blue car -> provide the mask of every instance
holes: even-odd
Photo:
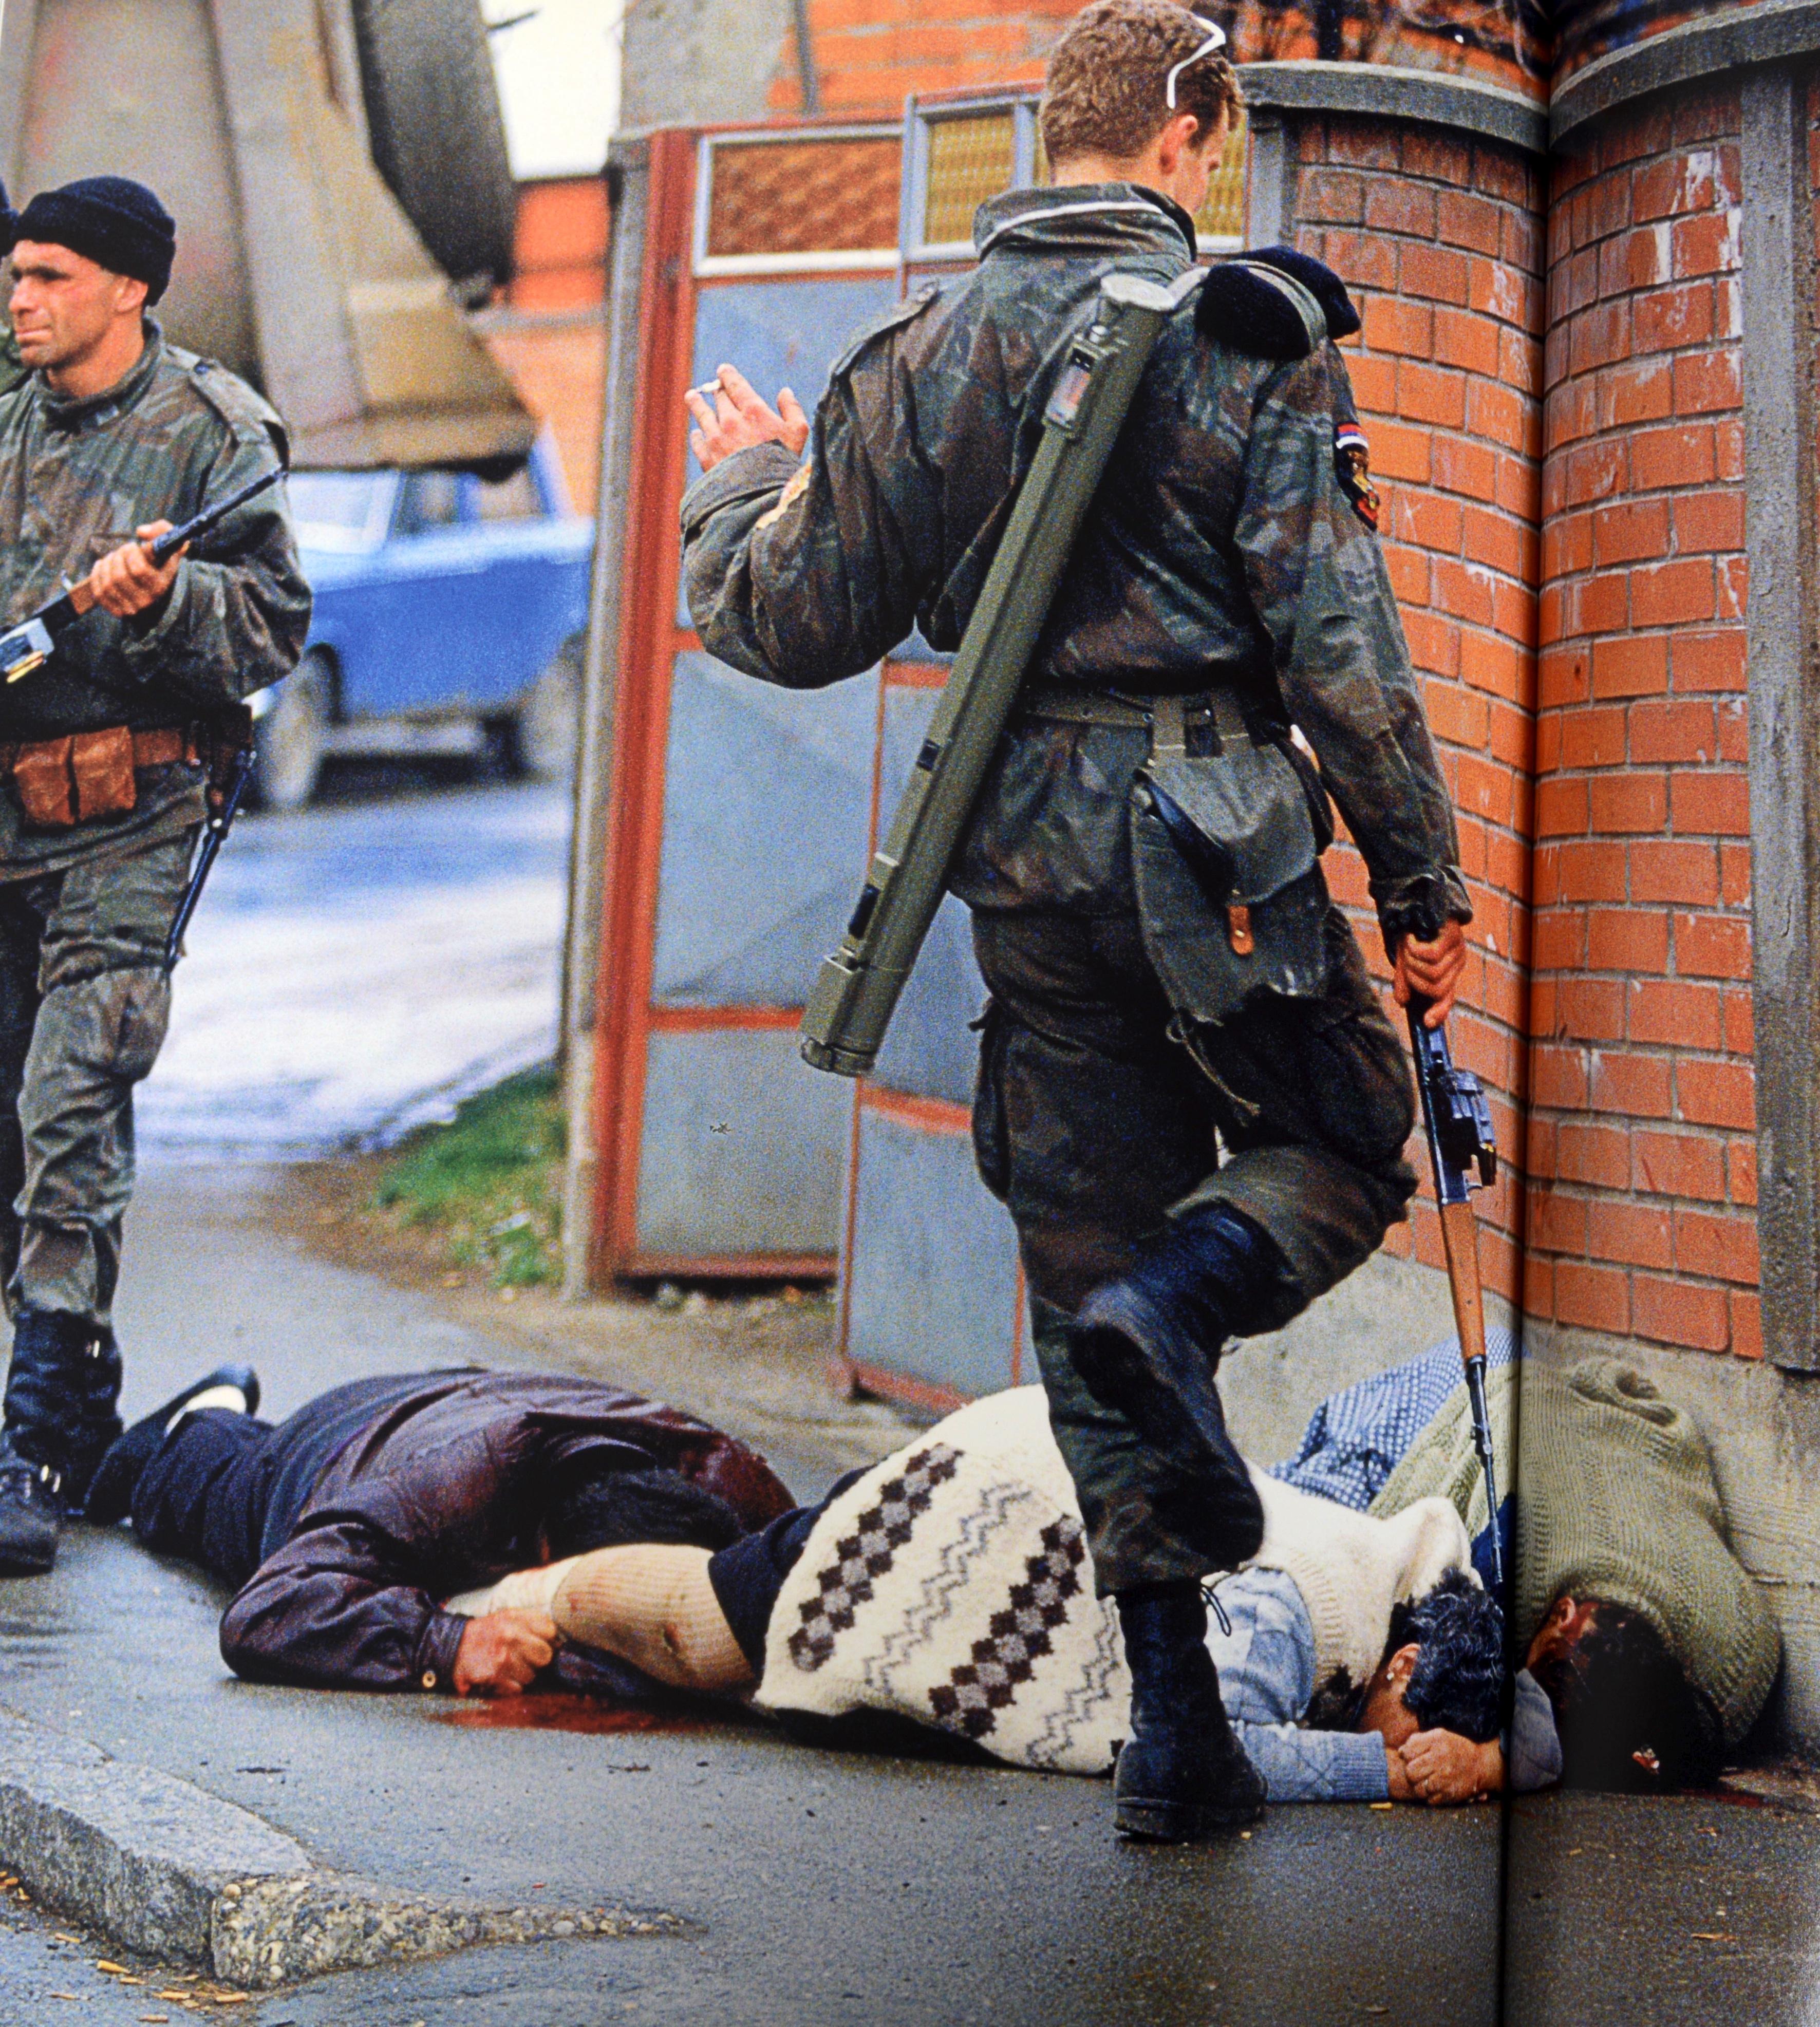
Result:
[[[338,755],[495,756],[518,774],[558,779],[573,765],[593,523],[570,511],[554,453],[541,441],[520,472],[497,484],[449,471],[297,472],[288,482],[305,570],[316,596],[305,655],[289,680],[253,699],[257,741],[254,789],[264,807],[292,810],[308,803],[326,759]]]

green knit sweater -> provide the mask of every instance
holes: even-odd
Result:
[[[1515,1633],[1525,1648],[1557,1597],[1597,1597],[1632,1608],[1646,1619],[1720,1719],[1728,1747],[1740,1741],[1763,1708],[1780,1664],[1779,1633],[1758,1586],[1730,1549],[1708,1448],[1691,1416],[1666,1401],[1639,1371],[1601,1357],[1558,1372],[1531,1361],[1491,1373],[1494,1431],[1508,1431],[1511,1390],[1521,1371]],[[1388,1516],[1429,1493],[1450,1497],[1475,1534],[1486,1525],[1486,1509],[1463,1384],[1416,1442],[1374,1501],[1371,1512]]]

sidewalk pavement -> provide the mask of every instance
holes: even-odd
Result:
[[[660,1933],[515,1943],[346,1971],[255,1997],[234,2014],[268,2027],[584,2027],[620,2021],[720,2027],[1121,2027],[1135,2021],[1475,2026],[1497,2017],[1501,1818],[1497,1811],[1283,1810],[1245,1839],[1173,1852],[1121,1847],[1109,1833],[1104,1785],[959,1765],[810,1752],[751,1722],[623,1730],[552,1705],[548,1725],[498,1724],[484,1705],[285,1691],[235,1682],[220,1664],[213,1630],[220,1601],[198,1576],[141,1553],[127,1534],[76,1530],[54,1577],[0,1585],[0,1704],[22,1718],[245,1811],[302,1850],[311,1870],[382,1900],[423,1896],[450,1922],[463,1910],[632,1911]],[[1545,1796],[1514,1816],[1510,1937],[1526,1961],[1513,1982],[1525,2027],[1603,2022],[1806,2021],[1814,1982],[1813,1819],[1694,1800],[1641,1804]],[[358,1373],[441,1364],[599,1358],[559,1330],[482,1329],[482,1316],[314,1257],[266,1214],[282,1171],[151,1173],[131,1217],[122,1320],[131,1409],[142,1409],[230,1353],[260,1366],[275,1413]],[[677,1405],[704,1405],[765,1445],[803,1497],[851,1460],[892,1447],[903,1433],[877,1409],[847,1409],[806,1374],[800,1419],[774,1376],[730,1374],[704,1351],[670,1361]],[[94,1943],[53,1944],[57,1923],[0,1906],[0,2018],[122,2020],[183,2010],[93,1970]],[[656,1361],[629,1328],[618,1376],[649,1386]],[[38,2002],[65,1974],[76,1999]]]

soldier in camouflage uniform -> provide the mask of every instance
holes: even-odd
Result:
[[[1344,364],[1331,338],[1358,326],[1336,277],[1289,253],[1270,268],[1218,268],[1158,342],[952,873],[989,991],[974,1127],[981,1172],[1016,1220],[1054,1433],[1079,1490],[1100,1589],[1117,1595],[1134,1682],[1133,1731],[1117,1765],[1117,1822],[1128,1834],[1176,1841],[1250,1818],[1262,1789],[1227,1729],[1207,1653],[1199,1579],[1255,1552],[1262,1514],[1224,1426],[1213,1375],[1227,1339],[1277,1328],[1371,1254],[1412,1194],[1412,1084],[1349,925],[1317,884],[1316,975],[1233,1009],[1208,989],[1236,921],[1205,896],[1159,913],[1138,866],[1173,851],[1143,785],[1165,727],[1235,709],[1257,745],[1303,733],[1365,858],[1397,987],[1451,1004],[1470,918],[1453,827],[1378,545]],[[1193,220],[1238,97],[1213,31],[1165,0],[1102,0],[1077,18],[1051,57],[1041,120],[1056,184],[990,201],[975,223],[980,265],[960,286],[907,301],[847,350],[810,428],[792,397],[774,413],[728,367],[713,406],[692,395],[704,475],[683,502],[688,601],[707,649],[764,680],[813,688],[864,670],[917,627],[936,648],[955,647],[977,596],[1067,346],[1113,270],[1169,284],[1197,257]]]
[[[14,1331],[0,1438],[0,1567],[32,1571],[51,1566],[61,1516],[79,1505],[89,1474],[117,1433],[120,1362],[110,1322],[133,1165],[132,1087],[150,1070],[166,1032],[170,995],[163,956],[206,807],[207,760],[243,698],[288,674],[301,652],[311,607],[281,491],[269,491],[222,522],[194,552],[155,565],[143,543],[286,458],[280,420],[252,390],[220,367],[168,344],[148,312],[168,281],[175,228],[153,192],[106,176],[38,195],[18,218],[9,308],[27,380],[0,397],[0,620],[10,626],[93,571],[98,604],[60,640],[50,661],[0,694],[0,1258]]]

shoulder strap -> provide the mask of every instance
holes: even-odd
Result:
[[[249,385],[212,360],[166,342],[166,357],[184,376],[191,390],[239,441],[270,445],[288,470],[290,461],[289,434],[281,417]]]

